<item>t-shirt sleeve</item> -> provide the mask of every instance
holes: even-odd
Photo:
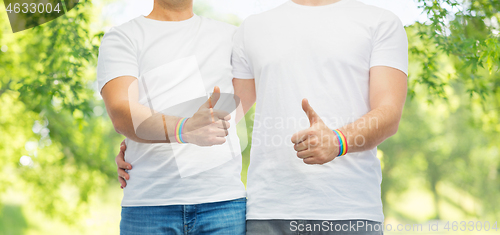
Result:
[[[370,63],[370,67],[379,66],[388,66],[402,71],[408,75],[408,41],[406,32],[401,21],[397,16],[390,12],[383,12],[380,19],[377,29],[374,36],[374,40]]]
[[[128,37],[117,29],[112,29],[104,35],[99,51],[97,70],[97,77],[99,92],[110,81],[118,77],[125,76],[132,76],[137,78],[139,75],[139,71],[136,52],[132,43]]]
[[[233,74],[234,78],[243,79],[251,79],[255,78],[248,62],[248,58],[245,50],[244,35],[244,24],[242,24],[237,30],[233,38],[232,64],[233,68]]]

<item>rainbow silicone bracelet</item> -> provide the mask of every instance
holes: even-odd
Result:
[[[348,146],[347,139],[343,133],[342,131],[338,130],[337,130],[341,135],[342,139],[343,137],[344,145],[344,151],[342,155],[342,156],[347,154],[348,150]]]
[[[175,129],[175,137],[177,142],[180,143],[187,143],[183,140],[182,136],[182,132],[184,125],[188,118],[183,118],[178,121],[178,122]]]
[[[333,130],[333,131],[337,137],[337,139],[339,143],[339,151],[338,156],[340,156],[343,151],[342,147],[343,147],[341,138],[339,133],[335,130]]]
[[[339,143],[339,152],[338,156],[345,156],[343,155],[347,154],[348,150],[347,140],[345,136],[340,130],[336,129],[337,130],[333,130],[333,131],[336,135],[338,139]]]

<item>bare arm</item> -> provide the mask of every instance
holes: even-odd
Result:
[[[407,94],[407,77],[405,73],[399,70],[389,67],[377,66],[370,69],[370,99],[371,111],[356,121],[339,129],[346,135],[349,153],[364,151],[372,149],[397,132]],[[303,108],[310,120],[311,124],[310,128],[295,133],[292,139],[298,157],[303,159],[306,164],[323,164],[331,161],[336,158],[339,152],[339,147],[337,138],[333,132],[327,127],[305,99],[303,102]]]
[[[255,79],[237,79],[233,79],[233,84],[236,97],[237,95],[240,99],[241,105],[240,104],[241,110],[238,108],[237,113],[236,122],[238,122],[249,110],[254,104],[256,100],[255,83]],[[125,161],[124,157],[126,146],[124,140],[121,144],[119,153],[115,159],[117,165],[118,177],[122,188],[126,187],[127,183],[126,182],[130,177],[126,171],[132,169],[132,165],[126,162]]]
[[[407,94],[407,77],[405,73],[394,68],[378,66],[374,67],[370,70],[370,101],[371,111],[353,123],[339,129],[345,134],[349,144],[349,152],[356,152],[369,150],[374,148],[390,137],[397,133]]]
[[[175,142],[175,126],[181,118],[179,117],[164,115],[138,103],[139,97],[137,78],[129,76],[123,76],[112,80],[105,85],[102,90],[102,95],[109,115],[117,132],[136,142],[145,143],[166,143]],[[226,141],[224,137],[227,136],[227,128],[229,128],[229,121],[230,117],[227,112],[219,111],[214,111],[212,108],[217,102],[220,96],[220,89],[216,87],[212,96],[186,123],[182,136],[187,142],[202,146],[208,146],[222,144]],[[212,115],[212,111],[215,116],[215,120]]]
[[[242,110],[238,109],[236,119],[236,123],[238,123],[242,118],[251,108],[255,103],[256,102],[256,98],[255,79],[240,79],[234,78],[233,81],[234,90],[235,96],[239,97],[241,102]]]
[[[175,125],[180,118],[168,116],[165,117],[166,130],[165,130],[162,116],[157,112],[153,116],[150,109],[138,103],[138,87],[136,77],[124,76],[112,80],[105,85],[102,90],[102,94],[106,107],[108,113],[111,119],[117,133],[121,134],[134,141],[144,143],[170,143],[170,137],[174,136]],[[144,120],[140,128],[134,129],[133,118],[137,120]],[[165,132],[166,131],[169,137],[167,140]],[[132,118],[132,109],[135,116]]]

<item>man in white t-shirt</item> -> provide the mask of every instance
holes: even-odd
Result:
[[[254,80],[256,89],[256,110],[247,186],[247,234],[294,234],[298,232],[317,234],[381,234],[384,220],[381,198],[380,184],[382,179],[380,162],[377,156],[377,145],[397,132],[407,92],[408,45],[406,33],[400,19],[391,12],[353,0],[292,0],[273,10],[247,18],[234,36],[233,63],[234,78]],[[242,100],[255,94],[239,94]]]
[[[128,167],[128,184],[124,191],[120,228],[121,234],[245,234],[246,193],[241,178],[241,153],[234,120],[230,118],[238,103],[234,98],[232,68],[230,59],[232,52],[232,38],[236,30],[235,26],[198,16],[193,14],[192,0],[155,0],[151,15],[139,17],[112,29],[104,35],[99,53],[97,73],[98,84],[109,115],[117,132],[126,136],[127,151],[124,158],[135,167]],[[213,90],[212,97],[207,95]]]
[[[247,234],[382,234],[384,216],[382,208],[380,185],[382,179],[380,162],[377,156],[377,145],[397,132],[406,96],[407,87],[408,45],[405,30],[400,20],[391,12],[353,0],[292,0],[273,10],[249,17],[235,33],[232,61],[236,93],[245,104],[256,102],[256,107],[247,188]]]

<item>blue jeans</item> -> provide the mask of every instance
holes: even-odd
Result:
[[[246,231],[246,198],[242,198],[234,200],[193,205],[180,205],[158,206],[136,207],[122,207],[120,227],[120,235],[162,235],[213,235],[244,235]]]

